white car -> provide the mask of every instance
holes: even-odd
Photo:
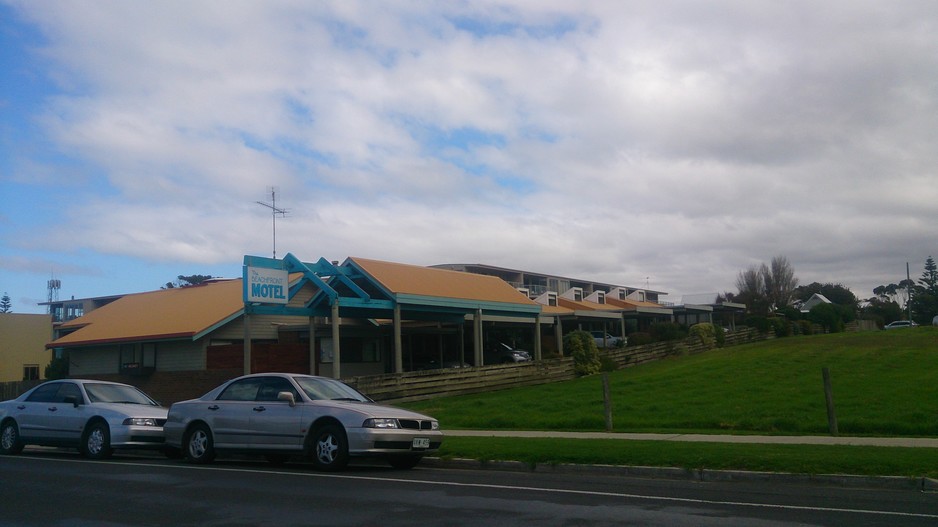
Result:
[[[625,344],[626,339],[620,337],[616,337],[602,331],[590,331],[591,334],[598,348],[612,348],[619,347]]]
[[[168,411],[139,389],[125,384],[94,380],[70,379],[50,381],[39,385],[15,399],[0,403],[0,454],[8,455],[20,453],[26,445],[77,447],[84,456],[93,459],[108,458],[116,448],[164,448],[163,426]]]
[[[414,467],[425,454],[435,452],[441,444],[443,435],[435,419],[415,412],[379,405],[341,381],[323,377],[284,373],[263,373],[244,376],[228,381],[199,398],[175,403],[171,406],[165,428],[167,444],[181,449],[187,461],[194,463],[210,463],[219,451],[260,453],[276,464],[294,456],[309,457],[320,470],[337,470],[343,468],[351,457],[384,457],[395,468],[408,469]]]
[[[916,327],[919,325],[913,321],[905,320],[901,320],[899,321],[895,321],[885,325],[884,329],[894,329],[903,328]]]

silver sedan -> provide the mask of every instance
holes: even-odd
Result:
[[[180,448],[188,462],[207,463],[213,460],[217,451],[262,453],[272,462],[280,462],[297,455],[310,458],[319,470],[337,470],[343,468],[351,457],[384,457],[396,468],[408,469],[414,467],[425,454],[436,451],[443,440],[436,419],[410,411],[379,405],[347,385],[334,379],[300,374],[267,373],[249,375],[230,380],[197,399],[179,402],[171,405],[165,429],[168,446]]]
[[[84,456],[94,459],[108,458],[116,448],[164,448],[163,424],[168,411],[136,387],[118,383],[93,380],[70,379],[46,382],[28,391],[16,399],[0,403],[0,455],[19,454],[27,444],[66,447],[77,447]]]

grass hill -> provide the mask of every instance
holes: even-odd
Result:
[[[938,436],[938,327],[922,327],[900,330],[793,337],[760,342],[660,361],[610,373],[614,428],[618,432],[713,433],[803,435],[829,433],[821,368],[830,368],[840,435],[907,436]],[[592,376],[566,382],[473,395],[442,398],[409,404],[410,408],[433,415],[450,429],[498,429],[599,431],[604,429],[601,376]]]

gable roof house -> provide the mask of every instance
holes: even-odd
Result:
[[[801,313],[809,313],[813,307],[822,304],[833,304],[830,300],[823,295],[819,293],[815,293],[810,297],[803,303],[801,305],[799,309]]]

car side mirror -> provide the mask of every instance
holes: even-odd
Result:
[[[72,404],[76,409],[80,404],[77,396],[73,395],[68,395],[64,397],[64,402],[67,403]]]
[[[295,398],[293,393],[287,391],[283,391],[278,393],[277,400],[284,401],[288,402],[290,407],[294,407],[296,404]]]

